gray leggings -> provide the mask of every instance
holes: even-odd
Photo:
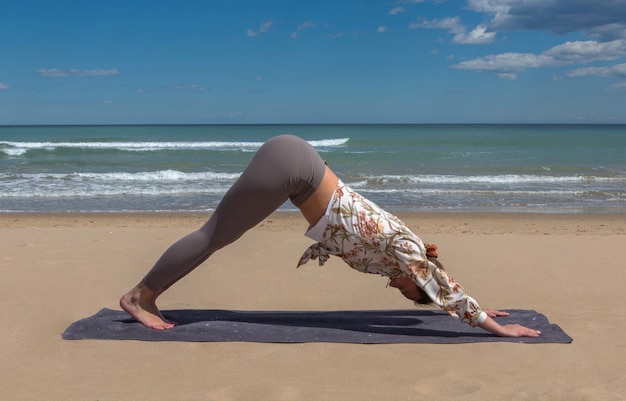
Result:
[[[211,254],[236,240],[248,230],[256,225],[277,209],[289,198],[296,207],[301,206],[315,191],[320,184],[325,172],[325,164],[314,148],[303,139],[290,135],[283,135],[272,138],[262,145],[240,177],[228,191],[208,221],[198,230],[184,237],[172,245],[160,258],[144,278],[143,283],[153,291],[164,290],[179,280],[207,259]]]

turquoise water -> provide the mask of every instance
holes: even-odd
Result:
[[[0,212],[129,211],[211,211],[265,140],[279,134],[295,134],[311,142],[343,180],[365,196],[391,211],[537,212],[545,213],[626,213],[626,125],[200,125],[196,126],[0,126]],[[282,210],[296,210],[288,201]]]

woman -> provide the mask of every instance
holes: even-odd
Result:
[[[143,280],[121,298],[120,306],[143,325],[153,329],[168,329],[176,325],[163,317],[156,305],[156,299],[168,288],[206,260],[212,253],[234,241],[277,209],[288,199],[299,208],[310,225],[306,235],[318,242],[305,252],[297,266],[317,257],[321,266],[331,255],[339,256],[352,267],[362,272],[379,274],[389,277],[391,286],[398,289],[405,297],[418,303],[433,302],[452,315],[473,326],[478,326],[496,335],[515,337],[524,336],[537,337],[541,332],[518,325],[499,325],[492,317],[505,316],[505,312],[481,309],[476,301],[465,293],[462,287],[455,282],[436,261],[429,261],[424,243],[398,219],[356,193],[343,183],[325,163],[312,146],[302,139],[291,135],[282,135],[270,139],[261,147],[240,177],[226,194],[209,220],[198,230],[186,236],[171,246],[159,259]]]

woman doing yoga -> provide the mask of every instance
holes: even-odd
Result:
[[[434,303],[450,314],[473,326],[478,326],[496,335],[515,337],[537,337],[541,332],[519,325],[501,325],[491,318],[498,316],[506,316],[505,312],[482,309],[446,271],[426,248],[422,241],[397,218],[353,191],[340,180],[321,158],[312,146],[302,139],[291,135],[283,135],[272,138],[262,145],[242,174],[226,194],[208,221],[198,230],[184,237],[167,249],[143,280],[121,298],[120,304],[123,309],[145,326],[154,329],[167,329],[176,325],[163,317],[156,305],[156,299],[168,288],[202,263],[216,251],[233,242],[277,209],[288,199],[298,207],[310,225],[305,235],[316,241],[303,255],[297,266],[317,258],[321,266],[331,254],[340,257],[351,267],[362,272],[379,274],[390,278],[390,286],[398,289],[407,298],[417,303]]]

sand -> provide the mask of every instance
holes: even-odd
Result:
[[[0,400],[156,400],[457,400],[626,400],[626,315],[622,293],[626,280],[626,215],[400,214],[425,242],[437,243],[441,260],[452,274],[483,307],[535,309],[563,328],[575,340],[570,344],[485,343],[453,345],[403,345],[211,343],[184,343],[120,341],[62,341],[61,334],[68,325],[105,307],[117,309],[118,297],[136,283],[169,244],[204,222],[206,214],[0,214],[0,310],[5,322],[0,334]],[[326,310],[414,308],[379,276],[357,273],[334,257],[322,268],[312,262],[296,270],[295,265],[310,241],[301,234],[307,226],[299,215],[278,212],[218,254],[161,297],[161,309]]]

